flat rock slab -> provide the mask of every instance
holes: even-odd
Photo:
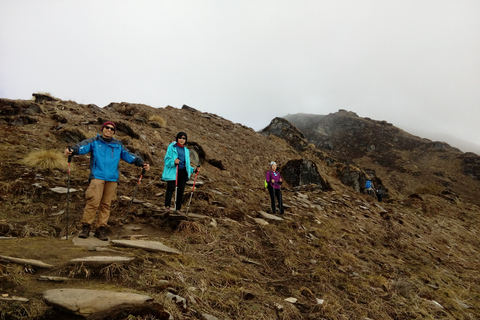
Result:
[[[39,267],[44,268],[51,268],[55,266],[43,262],[38,260],[29,259],[25,259],[12,257],[0,255],[0,260],[4,260],[12,262],[19,264],[25,264]]]
[[[119,246],[143,249],[149,251],[158,251],[170,253],[181,254],[181,252],[175,249],[167,247],[160,242],[156,241],[136,240],[113,240],[111,241],[114,245]]]
[[[189,212],[187,216],[187,217],[197,219],[207,219],[211,218],[211,217],[204,215],[194,213],[190,212]]]
[[[269,224],[266,220],[259,218],[253,218],[254,221],[261,226],[265,226]]]
[[[79,246],[95,247],[100,246],[109,246],[111,242],[107,241],[103,241],[93,236],[94,232],[90,232],[90,236],[88,238],[84,239],[76,237],[73,240],[73,244]]]
[[[259,212],[262,217],[266,219],[279,221],[283,221],[284,219],[275,215],[267,213],[263,211],[259,211]]]
[[[4,295],[0,296],[0,301],[4,301],[21,302],[29,302],[29,299],[21,297],[15,296],[2,296]]]
[[[56,187],[54,188],[48,188],[52,191],[58,193],[64,194],[68,192],[75,192],[79,190],[72,188],[68,189],[64,187]]]
[[[48,276],[42,275],[44,276],[40,276],[37,280],[42,281],[62,282],[73,281],[77,281],[77,279],[70,278],[66,277],[52,276]]]
[[[125,305],[140,305],[152,300],[153,300],[150,296],[124,292],[105,291],[81,289],[70,289],[56,289],[48,290],[43,292],[43,297],[47,304],[67,310],[71,312],[85,317],[98,312],[103,312],[113,308]]]
[[[69,264],[77,264],[81,263],[85,265],[97,266],[102,265],[106,265],[114,263],[126,263],[131,261],[135,259],[133,257],[115,256],[87,256],[89,257],[76,258],[69,261]]]

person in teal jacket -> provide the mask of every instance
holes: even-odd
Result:
[[[164,167],[162,175],[162,180],[167,182],[167,188],[165,196],[165,207],[167,211],[170,211],[171,203],[173,194],[177,187],[175,206],[174,210],[179,212],[182,206],[183,196],[186,182],[188,181],[192,173],[200,168],[195,169],[190,164],[190,154],[189,150],[185,145],[187,141],[187,134],[184,132],[179,132],[176,137],[176,141],[172,142],[168,147],[164,159]]]
[[[96,223],[97,227],[94,236],[104,241],[109,240],[106,234],[106,230],[111,208],[111,202],[116,198],[116,194],[119,177],[119,164],[120,160],[149,170],[149,164],[144,162],[139,156],[133,154],[123,146],[122,142],[118,141],[113,138],[116,130],[116,124],[110,121],[106,121],[101,127],[102,135],[97,134],[97,137],[86,139],[74,146],[66,148],[64,152],[65,156],[76,155],[91,154],[90,161],[90,173],[89,177],[90,183],[85,193],[86,203],[82,220],[83,227],[79,234],[79,238],[87,238],[90,233],[91,226],[95,219],[96,214],[98,209],[98,218]]]

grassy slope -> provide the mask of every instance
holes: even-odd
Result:
[[[410,198],[398,194],[392,203],[381,203],[381,208],[370,199],[340,184],[331,169],[312,154],[297,154],[279,138],[262,136],[249,129],[212,115],[171,108],[154,109],[146,106],[121,104],[93,115],[86,106],[64,101],[42,104],[43,114],[34,115],[40,120],[37,124],[18,126],[2,125],[1,150],[1,202],[0,225],[10,224],[21,236],[12,240],[1,240],[0,254],[26,258],[36,258],[57,266],[52,272],[6,263],[0,264],[0,292],[26,296],[33,301],[23,309],[31,316],[50,312],[41,300],[41,292],[47,288],[74,287],[134,291],[151,295],[177,318],[192,319],[204,312],[223,318],[240,319],[426,319],[473,319],[480,318],[478,240],[478,206],[460,201],[454,203],[434,194]],[[197,189],[191,211],[209,216],[209,219],[192,221],[174,229],[168,227],[147,208],[137,205],[135,223],[142,225],[150,240],[158,240],[181,251],[181,255],[158,254],[129,249],[117,249],[138,259],[127,266],[112,266],[102,269],[69,266],[65,263],[73,257],[106,254],[88,251],[57,239],[64,231],[64,217],[49,216],[65,208],[65,196],[50,192],[47,188],[66,184],[66,169],[40,170],[20,164],[20,160],[35,148],[63,150],[66,144],[55,136],[65,128],[78,128],[87,133],[99,127],[85,122],[99,117],[125,122],[141,135],[140,139],[129,138],[119,132],[118,137],[129,141],[129,147],[154,153],[152,168],[139,189],[138,198],[160,206],[163,201],[164,184],[160,180],[164,150],[178,130],[187,131],[190,140],[200,143],[208,159],[221,160],[227,170],[220,170],[205,162],[200,177],[205,184]],[[285,220],[261,227],[252,219],[268,207],[267,195],[261,185],[267,163],[273,159],[281,164],[301,156],[314,160],[325,178],[333,185],[334,192],[322,193],[310,187],[297,191],[284,189],[284,202],[290,206]],[[73,164],[72,187],[85,190],[87,184],[87,157],[76,157]],[[118,195],[131,195],[139,171],[132,166],[121,165],[123,175]],[[70,220],[80,220],[84,202],[82,191],[71,195]],[[39,274],[53,274],[81,279],[67,284],[44,283],[36,280]],[[123,216],[126,203],[119,200],[113,209],[111,237],[118,233],[117,220]],[[189,308],[183,311],[164,296],[168,289],[189,300]],[[137,119],[159,114],[167,122],[165,127],[155,129]],[[58,124],[51,119],[53,113],[63,113],[69,119],[62,130],[51,130]],[[283,300],[288,297],[297,297],[298,303],[293,305]],[[1,302],[3,313],[12,307]],[[43,188],[33,187],[37,181]],[[436,306],[431,301],[441,304],[443,309]],[[317,299],[325,300],[319,305]]]

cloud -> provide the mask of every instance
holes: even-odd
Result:
[[[406,130],[448,134],[474,143],[480,132],[480,128],[474,121],[480,117],[480,63],[480,21],[476,15],[480,8],[479,1],[386,1],[374,0],[307,1],[297,2],[292,0],[227,2],[223,1],[71,1],[49,0],[40,2],[6,0],[0,6],[0,97],[28,99],[33,92],[48,92],[60,98],[103,106],[113,101],[144,103],[156,107],[189,105],[202,111],[216,113],[228,119],[260,130],[274,117],[296,112],[326,114],[344,108],[363,116],[387,121]]]

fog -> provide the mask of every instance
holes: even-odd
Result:
[[[343,109],[355,112],[360,116],[389,122],[411,133],[433,140],[442,140],[465,151],[480,152],[477,140],[480,135],[480,60],[480,1],[413,0],[397,1],[366,0],[264,1],[166,1],[160,0],[122,1],[1,0],[0,5],[0,98],[30,99],[33,92],[45,92],[61,99],[104,106],[112,102],[142,103],[155,107],[188,105],[204,112],[214,113],[257,130],[267,126],[274,117],[297,113],[328,114]]]

